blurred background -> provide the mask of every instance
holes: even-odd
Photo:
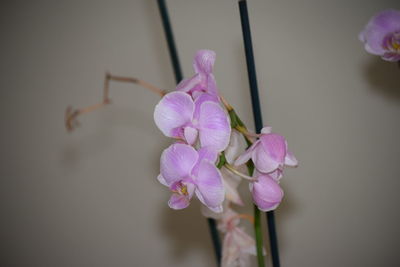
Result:
[[[153,109],[160,97],[132,84],[111,83],[111,106],[79,118],[82,126],[72,133],[67,133],[64,126],[64,114],[66,106],[82,107],[101,101],[104,74],[107,70],[114,74],[137,77],[163,88],[174,89],[174,78],[156,1],[143,0],[127,1],[2,1],[0,9],[0,117],[1,123],[0,160],[0,266],[213,266],[215,261],[206,221],[200,214],[197,200],[185,211],[174,211],[166,207],[170,192],[157,182],[160,152],[170,144],[153,123]],[[300,161],[298,169],[288,169],[282,183],[286,195],[276,214],[282,266],[399,266],[400,229],[399,194],[400,68],[366,53],[356,37],[373,14],[389,7],[400,9],[398,0],[319,1],[315,0],[294,1],[248,0],[264,123],[288,139],[290,147]],[[198,49],[213,49],[217,54],[215,73],[220,92],[229,100],[249,126],[253,127],[250,99],[237,1],[191,0],[170,0],[168,4],[184,76],[192,76],[191,59]],[[241,187],[245,201],[251,202],[244,182]],[[244,210],[253,211],[249,204]]]

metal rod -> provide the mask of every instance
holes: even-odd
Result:
[[[175,78],[177,85],[183,78],[183,77],[179,61],[177,50],[175,43],[171,25],[170,22],[167,8],[165,0],[158,0],[158,5],[161,17],[164,30],[168,46],[169,52],[173,67]]]
[[[259,133],[263,127],[260,103],[258,89],[256,74],[256,70],[254,58],[252,42],[249,19],[248,13],[247,4],[246,0],[239,0],[239,6],[241,21],[243,37],[246,59],[248,75],[250,88],[252,105],[253,115],[255,124],[256,132]],[[271,251],[271,255],[273,267],[280,267],[278,244],[275,222],[274,213],[275,212],[271,211],[266,213],[268,228],[270,247]]]
[[[157,0],[160,13],[167,42],[170,55],[174,72],[176,83],[179,83],[183,78],[178,56],[177,50],[174,39],[173,34],[172,28],[170,22],[167,8],[165,0]],[[221,244],[219,234],[216,225],[216,220],[209,218],[207,219],[212,240],[214,250],[217,262],[217,266],[220,266],[221,262]]]

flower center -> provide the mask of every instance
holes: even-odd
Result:
[[[384,38],[383,43],[383,45],[382,45],[384,49],[389,51],[391,52],[400,53],[400,30],[399,32],[395,32],[390,34]]]
[[[188,192],[187,185],[186,185],[181,182],[180,182],[175,185],[173,190],[172,191],[172,192],[187,196],[189,194]]]

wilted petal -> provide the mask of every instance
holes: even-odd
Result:
[[[193,67],[196,73],[205,73],[207,74],[212,73],[213,69],[214,61],[215,63],[216,54],[214,51],[210,50],[200,50],[198,51],[197,51],[195,56],[194,58]]]
[[[154,119],[156,124],[163,134],[169,137],[174,137],[174,129],[176,132],[176,128],[185,126],[186,124],[190,123],[193,117],[194,107],[194,103],[190,96],[183,92],[172,92],[165,95],[155,107],[154,115]]]
[[[228,146],[230,137],[231,130],[229,118],[225,112],[219,104],[207,101],[202,104],[200,108],[199,123],[199,134],[200,142],[202,146],[207,146],[218,151],[223,151]]]
[[[198,159],[198,154],[196,150],[192,147],[185,144],[181,144],[177,143],[172,145],[163,151],[160,162],[161,175],[163,176],[167,184],[169,185],[182,179],[189,176]]]
[[[241,180],[242,179],[232,174],[224,168],[223,169],[222,167],[221,172],[223,178],[223,182],[225,190],[226,199],[237,205],[244,206],[244,204],[241,198],[237,189],[239,184]]]
[[[241,136],[240,135],[237,131],[233,130],[232,130],[231,134],[230,141],[227,148],[225,150],[225,157],[227,161],[229,164],[233,164],[233,163],[238,155],[238,154],[240,147],[240,141],[239,141]]]
[[[278,206],[281,201],[283,197],[283,192],[278,183],[273,179],[267,175],[262,175],[258,177],[258,181],[254,182],[251,189],[254,203],[257,205],[260,210],[265,211],[269,211],[274,209]]]
[[[256,253],[255,240],[240,228],[239,227],[235,227],[234,231],[234,235],[236,243],[241,249],[241,251],[252,255],[256,255],[257,251]]]
[[[183,209],[189,206],[190,202],[187,196],[174,193],[170,198],[168,204],[170,208],[178,210],[181,209]]]
[[[223,202],[225,194],[221,175],[219,171],[213,163],[207,160],[203,160],[200,164],[197,176],[195,182],[197,186],[198,191],[196,191],[196,195],[200,195],[199,200],[205,205],[214,211],[219,209]]]
[[[235,243],[235,241],[234,236],[232,232],[227,232],[225,235],[223,243],[222,258],[222,267],[228,267],[235,266],[236,261],[239,257],[240,253],[240,249],[239,248]]]

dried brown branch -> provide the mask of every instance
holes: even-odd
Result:
[[[131,77],[126,77],[113,75],[107,72],[105,75],[103,91],[103,97],[102,102],[86,107],[78,109],[74,109],[70,106],[67,107],[65,114],[65,124],[67,131],[71,132],[80,125],[77,119],[77,117],[90,112],[94,111],[107,105],[111,103],[109,96],[109,91],[110,81],[124,82],[136,84],[153,92],[163,97],[167,92],[166,90],[163,90],[149,83],[139,79]]]

